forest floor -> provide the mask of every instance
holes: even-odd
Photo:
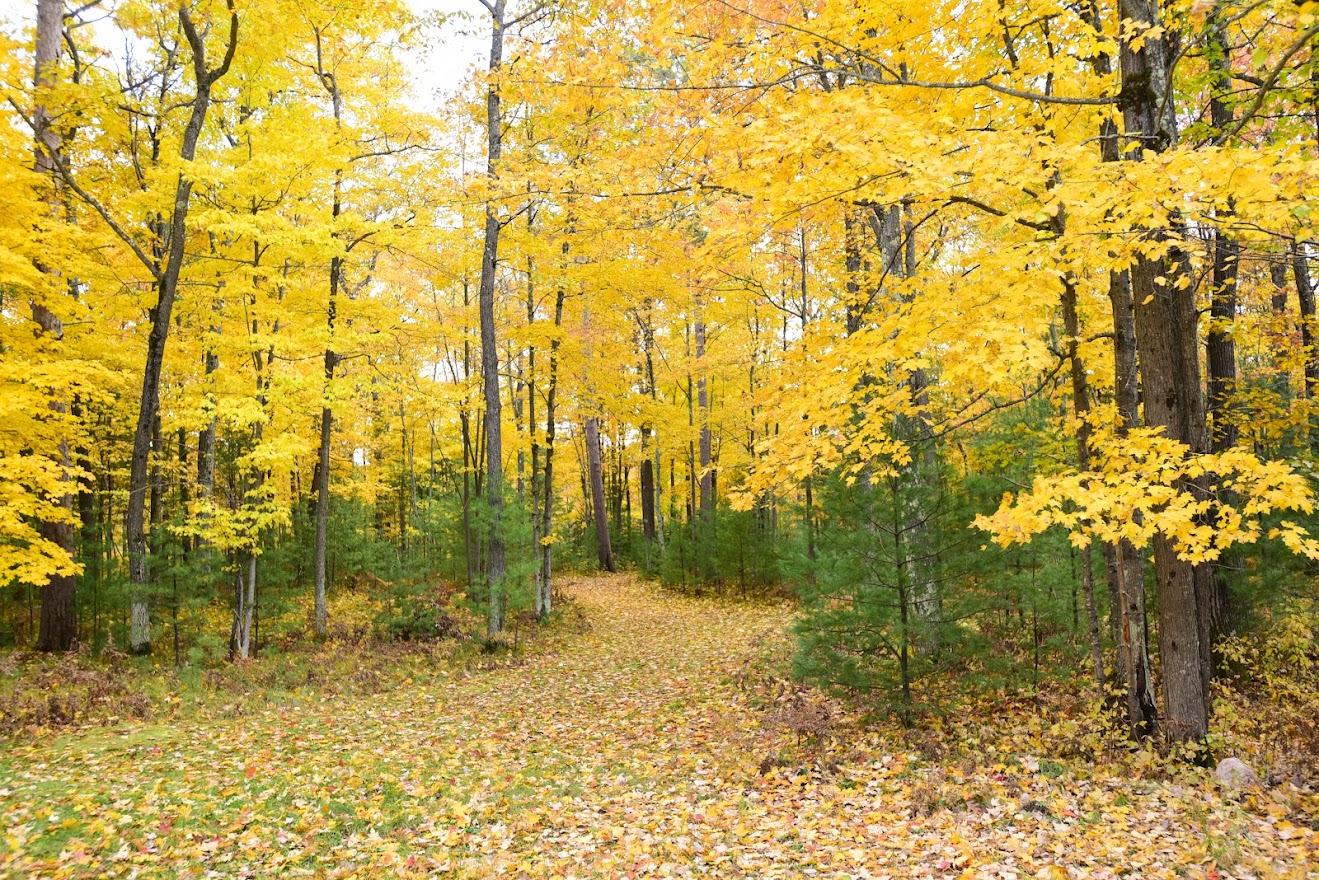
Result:
[[[1244,792],[1222,791],[1204,774],[1177,778],[986,751],[940,761],[924,757],[889,734],[848,729],[800,742],[792,730],[827,734],[832,723],[808,704],[767,702],[746,681],[790,619],[786,607],[676,597],[624,576],[574,580],[567,587],[590,623],[553,650],[520,663],[469,675],[441,671],[371,696],[339,694],[307,706],[272,705],[242,716],[128,724],[14,741],[0,757],[0,875],[8,877],[172,876],[741,877],[1141,877],[1319,877],[1319,832],[1314,828],[1314,794],[1290,783]]]

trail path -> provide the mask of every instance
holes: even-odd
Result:
[[[308,711],[273,710],[252,717],[92,732],[13,749],[0,759],[0,874],[16,877],[160,876],[571,877],[695,876],[726,877],[955,877],[1204,876],[1216,852],[1245,871],[1227,876],[1316,876],[1316,833],[1209,799],[1192,816],[1185,803],[1159,787],[1133,789],[1124,780],[1095,778],[1073,784],[1027,772],[933,770],[904,754],[856,753],[838,770],[756,770],[768,749],[762,715],[748,706],[731,679],[766,633],[781,632],[789,617],[785,610],[678,598],[620,576],[575,581],[570,590],[585,609],[590,629],[524,666],[453,679],[442,676],[375,696],[330,698]],[[929,800],[954,781],[979,793],[955,810]]]

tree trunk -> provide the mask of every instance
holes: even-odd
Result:
[[[1276,338],[1286,339],[1290,335],[1287,314],[1287,287],[1288,263],[1280,258],[1275,258],[1269,263],[1270,277],[1273,289],[1270,302],[1273,320],[1272,331]],[[1286,368],[1278,369],[1275,362],[1276,377],[1274,383],[1274,388],[1282,405],[1286,407],[1291,396],[1291,381]]]
[[[699,474],[700,514],[708,523],[713,516],[716,504],[715,491],[715,476],[712,467],[712,439],[710,425],[710,406],[704,360],[706,349],[706,327],[701,306],[698,302],[698,316],[693,329],[696,378],[696,403],[700,428],[699,435]]]
[[[1137,734],[1153,734],[1157,723],[1157,713],[1148,648],[1148,627],[1145,590],[1145,562],[1143,549],[1128,540],[1122,540],[1106,551],[1118,662],[1125,684],[1128,722]],[[1130,277],[1127,272],[1110,273],[1109,295],[1114,327],[1114,368],[1115,400],[1118,411],[1117,437],[1125,437],[1130,426],[1139,425],[1139,411],[1136,339]]]
[[[231,631],[231,653],[234,660],[245,661],[251,657],[257,568],[257,554],[250,550],[242,554],[235,575],[235,598],[234,621]]]
[[[1316,300],[1304,244],[1294,240],[1291,245],[1291,262],[1293,278],[1297,293],[1302,342],[1304,350],[1304,391],[1306,398],[1314,400],[1319,393],[1319,352],[1316,348],[1315,337]],[[1319,448],[1319,437],[1312,429],[1311,436],[1311,448]]]
[[[542,618],[547,617],[552,610],[553,582],[552,577],[554,490],[553,469],[556,435],[556,400],[558,373],[558,353],[560,346],[560,338],[557,331],[561,328],[566,292],[561,288],[557,291],[554,316],[555,335],[551,338],[549,371],[546,401],[546,437],[543,479],[543,502],[541,514],[541,529],[542,543],[538,550],[540,578],[539,583],[538,612]],[[565,242],[564,251],[566,254],[568,246]]]
[[[653,434],[653,467],[652,474],[653,494],[651,498],[653,534],[660,549],[664,549],[664,530],[662,501],[661,454],[657,428]],[[654,342],[653,313],[648,313],[647,321],[643,329],[643,345],[647,388],[653,404],[658,404],[658,394],[654,366]]]
[[[1232,413],[1232,400],[1237,380],[1237,360],[1234,331],[1238,300],[1238,278],[1241,247],[1222,223],[1213,230],[1212,247],[1210,320],[1207,330],[1207,403],[1211,450],[1217,454],[1237,445],[1240,430]],[[1209,17],[1207,51],[1213,76],[1210,109],[1211,122],[1215,131],[1224,133],[1234,121],[1234,112],[1229,102],[1232,86],[1227,43],[1219,6]],[[1242,567],[1242,557],[1236,549],[1228,548],[1214,566],[1208,608],[1211,640],[1229,631],[1234,623],[1230,590],[1224,572]],[[1230,221],[1234,213],[1229,199],[1229,205],[1218,213],[1219,220]],[[1224,491],[1225,500],[1231,500],[1233,493]]]
[[[205,510],[199,518],[199,526],[203,531],[210,521],[209,506],[213,498],[215,475],[215,448],[217,433],[217,424],[215,414],[215,400],[213,392],[207,391],[204,400],[204,408],[210,416],[204,428],[199,432],[197,446],[197,466],[198,500]],[[200,568],[204,576],[209,576],[210,569],[208,540],[203,536],[197,537],[194,547],[201,559]],[[209,377],[219,369],[219,358],[213,351],[207,350],[204,361],[205,375]]]
[[[1207,331],[1208,415],[1211,432],[1211,447],[1214,452],[1221,452],[1237,444],[1238,428],[1233,422],[1229,409],[1237,378],[1236,352],[1233,331],[1237,308],[1239,244],[1221,225],[1213,230],[1210,321]],[[1222,8],[1216,6],[1210,16],[1207,29],[1209,38],[1206,48],[1213,76],[1210,109],[1211,124],[1216,132],[1225,132],[1234,121],[1234,112],[1229,100],[1232,88],[1227,41],[1221,17]],[[1233,213],[1230,206],[1219,214],[1220,219],[1230,219]]]
[[[187,219],[193,182],[181,171],[177,179],[164,262],[151,267],[156,281],[157,303],[150,313],[150,330],[130,462],[126,531],[131,597],[130,651],[139,655],[151,651],[151,634],[148,593],[150,580],[145,509],[147,499],[152,430],[159,407],[159,387],[172,311],[178,288],[187,239]],[[230,2],[230,33],[225,57],[219,68],[207,69],[203,38],[194,25],[187,7],[179,9],[180,22],[192,52],[196,89],[180,149],[180,157],[186,165],[195,159],[196,147],[209,109],[211,88],[228,70],[236,47],[238,16]]]
[[[601,454],[602,454],[598,420],[594,415],[585,419],[585,440],[587,448],[587,457],[599,566],[601,570],[612,572],[616,570],[610,539],[610,534],[605,503]]]
[[[542,521],[539,507],[542,493],[542,481],[540,473],[540,446],[536,421],[536,347],[533,343],[528,345],[527,360],[527,426],[530,448],[530,494],[529,513],[532,531],[533,591],[533,610],[537,618],[543,620],[546,613],[542,607],[543,586],[540,563],[541,533]],[[534,324],[536,319],[536,307],[533,278],[534,261],[528,256],[527,311],[528,329]],[[529,215],[528,226],[530,232],[533,221]]]
[[[1157,721],[1148,651],[1148,631],[1145,607],[1144,551],[1126,539],[1104,547],[1110,597],[1110,615],[1120,674],[1126,686],[1128,723],[1137,735],[1153,735]],[[1114,431],[1118,437],[1125,437],[1129,428],[1139,424],[1139,400],[1137,350],[1130,273],[1109,272],[1109,294],[1114,332],[1114,395],[1119,417]],[[1119,129],[1113,119],[1104,119],[1100,125],[1100,151],[1103,162],[1122,161]],[[1112,58],[1107,52],[1096,53],[1092,63],[1096,74],[1106,77],[1112,74]],[[1096,32],[1102,32],[1098,4],[1088,3],[1081,8]]]
[[[640,462],[639,475],[642,514],[643,536],[647,541],[654,541],[656,537],[655,522],[656,511],[654,466],[650,454],[653,441],[650,425],[646,424],[640,428],[642,461]]]
[[[1084,363],[1079,354],[1080,332],[1076,287],[1074,279],[1069,272],[1063,279],[1062,308],[1067,344],[1074,412],[1077,420],[1076,441],[1079,471],[1086,472],[1091,468],[1090,426],[1086,419],[1089,412],[1088,380]],[[1104,675],[1103,646],[1095,599],[1091,542],[1087,541],[1082,552],[1081,583],[1086,607],[1093,677],[1099,694],[1103,693]],[[1062,224],[1062,210],[1056,215],[1058,227]]]
[[[63,4],[58,0],[38,0],[34,77],[38,98],[33,114],[36,170],[50,179],[52,203],[57,202],[54,157],[61,148],[61,137],[52,125],[40,91],[53,85],[63,28],[62,22]],[[38,651],[53,652],[70,650],[77,638],[76,614],[75,609],[76,575],[69,573],[51,575],[42,590],[38,635],[35,646]],[[65,518],[51,521],[42,521],[37,525],[40,536],[71,558],[75,555],[72,487],[59,496],[58,505],[66,514]],[[31,310],[39,335],[57,342],[63,338],[63,324],[53,311],[33,299]],[[62,437],[59,442],[57,461],[62,471],[61,482],[72,483],[68,440]],[[51,411],[60,414],[67,412],[67,402],[53,398],[48,405]],[[39,266],[43,272],[50,272],[43,266]]]
[[[323,394],[315,485],[316,498],[314,552],[314,594],[313,627],[316,638],[325,638],[328,633],[327,567],[328,525],[330,510],[331,448],[333,433],[333,380],[339,357],[333,348],[339,291],[344,282],[344,258],[336,253],[331,257],[329,271],[329,292],[326,311],[327,342],[323,357]],[[321,34],[316,30],[317,74],[330,99],[336,131],[342,126],[342,98],[337,77],[322,66]],[[342,173],[337,169],[334,173],[331,210],[332,224],[342,213]]]
[[[1160,259],[1138,254],[1130,270],[1136,334],[1140,345],[1140,373],[1144,395],[1146,425],[1163,428],[1169,438],[1184,443],[1192,454],[1206,452],[1209,446],[1201,391],[1196,310],[1184,253],[1165,231],[1143,230],[1146,239],[1167,249]],[[1178,557],[1169,538],[1160,534],[1153,539],[1160,605],[1160,652],[1163,671],[1166,730],[1174,742],[1202,741],[1208,732],[1210,667],[1206,606],[1214,575],[1210,566],[1192,564]],[[1176,138],[1169,91],[1172,54],[1167,34],[1144,40],[1138,49],[1132,46],[1131,34],[1161,26],[1153,0],[1120,0],[1120,18],[1137,26],[1124,29],[1120,42],[1124,126],[1129,136],[1137,139],[1126,158],[1140,162],[1145,150],[1161,151]]]
[[[487,203],[485,210],[484,243],[478,301],[481,342],[481,364],[485,410],[486,459],[485,494],[489,513],[486,575],[489,594],[487,624],[487,636],[494,639],[503,633],[505,605],[504,598],[505,550],[502,528],[503,501],[501,400],[499,390],[499,363],[494,301],[499,238],[501,226],[492,203]],[[505,0],[495,0],[491,10],[492,32],[488,71],[490,76],[486,102],[488,155],[486,174],[492,181],[497,177],[502,145],[500,98],[498,82],[502,61]]]
[[[328,526],[330,507],[331,448],[333,429],[333,411],[331,403],[332,385],[338,358],[330,344],[326,346],[323,363],[323,400],[320,420],[318,454],[314,488],[316,493],[314,555],[314,632],[317,638],[325,638],[328,632],[327,564]],[[327,307],[327,330],[332,336],[336,319],[337,301],[341,275],[341,264],[338,256],[331,259],[329,300]],[[338,214],[339,204],[336,196],[334,211]]]

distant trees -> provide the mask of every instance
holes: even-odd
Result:
[[[1314,21],[1294,3],[1170,5],[1141,0],[1079,5],[912,3],[878,20],[869,4],[828,4],[809,15],[770,4],[657,3],[637,17],[608,4],[481,1],[491,43],[483,63],[439,115],[419,113],[408,86],[409,47],[435,35],[398,7],[316,2],[293,14],[260,4],[155,2],[114,9],[112,19],[142,50],[121,57],[94,45],[95,33],[44,0],[29,56],[7,35],[0,227],[0,399],[16,430],[0,434],[0,466],[15,513],[0,522],[0,577],[43,597],[41,646],[57,650],[113,632],[137,651],[151,647],[153,599],[177,622],[225,606],[234,658],[260,649],[263,611],[306,603],[313,634],[328,635],[335,588],[384,572],[414,610],[440,580],[460,585],[498,642],[512,614],[550,615],[558,565],[638,566],[683,589],[799,590],[802,674],[887,694],[911,714],[950,669],[1025,675],[1083,662],[1095,687],[1117,687],[1130,728],[1196,742],[1207,733],[1216,645],[1270,590],[1255,563],[1281,544],[1303,558],[1319,555],[1306,523],[1313,498],[1303,467],[1314,447],[1312,230]],[[25,628],[23,600],[3,606],[10,629]]]

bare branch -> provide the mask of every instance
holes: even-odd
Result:
[[[1267,96],[1294,55],[1319,33],[1319,23],[1316,23],[1304,32],[1288,49],[1269,72],[1258,89],[1254,100],[1239,120],[1229,129],[1213,140],[1214,145],[1220,145],[1235,135],[1252,119],[1258,114]]]
[[[155,279],[159,279],[160,273],[154,260],[147,256],[135,239],[111,216],[106,208],[93,196],[81,187],[73,177],[69,167],[57,150],[52,150],[45,144],[38,141],[39,148],[50,160],[54,169],[64,183],[105,221],[118,238],[130,247],[139,260]],[[8,100],[10,105],[24,122],[35,129],[33,121],[11,96]]]

